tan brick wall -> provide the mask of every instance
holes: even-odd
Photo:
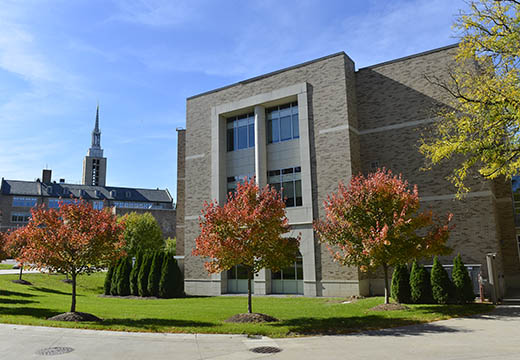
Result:
[[[184,246],[184,239],[185,195],[185,152],[186,130],[178,130],[178,143],[177,166],[177,187],[176,220],[177,247],[176,251],[179,256],[185,255]]]

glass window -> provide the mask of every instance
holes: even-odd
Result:
[[[285,202],[287,207],[301,206],[303,205],[301,183],[301,167],[296,167],[292,168],[287,168],[279,170],[271,170],[267,172],[268,184],[273,187],[279,192],[281,191],[281,195]]]
[[[254,147],[255,138],[254,131],[254,116],[253,112],[248,114],[244,114],[227,119],[227,136],[227,151],[231,151]]]
[[[297,138],[299,138],[298,107],[297,101],[292,103],[270,108],[267,111],[267,137],[268,143],[275,143],[281,141],[285,141]]]
[[[285,117],[281,117],[280,120],[280,141],[284,141],[292,139],[291,123],[291,119],[290,115]]]
[[[301,180],[297,180],[294,184],[295,188],[295,206],[302,206],[302,193],[301,184]]]
[[[248,132],[247,126],[242,126],[238,128],[238,149],[244,149],[248,147],[248,137],[247,130]]]
[[[299,121],[297,113],[296,115],[292,115],[292,132],[293,138],[299,138]]]
[[[294,207],[295,205],[294,188],[294,184],[291,180],[290,182],[283,182],[282,185],[282,195],[285,200],[286,206],[289,207]]]
[[[33,207],[37,205],[37,200],[36,198],[26,197],[13,197],[12,207]]]
[[[15,213],[11,213],[11,222],[20,223],[25,223],[29,221],[31,217],[31,214],[26,212],[13,212]]]
[[[75,200],[71,199],[49,199],[48,202],[48,207],[51,208],[58,208],[60,205],[60,203],[65,204],[69,204],[75,202]]]
[[[94,209],[98,210],[102,210],[104,206],[103,201],[93,201],[93,203],[92,204]]]

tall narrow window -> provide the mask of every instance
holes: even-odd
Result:
[[[244,149],[254,147],[254,113],[249,113],[241,115],[232,117],[227,119],[226,128],[227,151],[232,151]]]
[[[268,171],[268,184],[275,188],[277,191],[281,192],[282,197],[286,203],[286,207],[303,206],[301,183],[301,167],[295,167],[293,168],[287,168],[279,170],[274,170]]]
[[[268,143],[274,143],[299,138],[299,130],[298,107],[297,101],[288,104],[272,107],[267,109],[267,139]]]

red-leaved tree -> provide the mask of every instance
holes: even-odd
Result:
[[[7,234],[2,232],[0,232],[0,261],[2,261],[7,258],[6,246],[7,238]],[[1,216],[1,212],[0,214]]]
[[[76,312],[76,281],[78,275],[92,273],[100,270],[112,263],[122,255],[124,243],[124,224],[118,223],[115,215],[107,210],[94,210],[90,204],[80,200],[69,204],[61,203],[58,209],[48,209],[41,207],[32,210],[32,216],[28,224],[19,230],[21,235],[25,238],[27,243],[24,247],[20,256],[20,261],[27,264],[34,268],[43,269],[69,275],[72,281],[72,297],[71,312]]]
[[[10,258],[16,259],[19,263],[18,265],[20,269],[18,282],[27,284],[31,284],[23,281],[22,277],[24,265],[21,259],[22,252],[27,243],[26,237],[24,235],[23,228],[18,228],[9,232],[6,237],[4,248]]]
[[[192,255],[208,257],[205,267],[209,273],[216,273],[228,270],[237,265],[242,265],[248,270],[248,312],[252,314],[251,289],[251,281],[254,275],[263,268],[273,269],[277,271],[294,263],[299,248],[300,236],[296,238],[282,236],[290,231],[289,226],[285,213],[285,204],[280,195],[275,189],[268,186],[262,189],[257,186],[253,179],[244,183],[239,183],[235,193],[229,193],[226,204],[221,206],[215,202],[205,203],[199,220],[201,232],[196,239],[196,247],[192,250]]]
[[[385,303],[389,302],[388,268],[395,265],[407,263],[411,260],[428,256],[449,254],[451,250],[446,245],[451,228],[449,224],[453,214],[448,214],[445,222],[433,217],[432,212],[419,212],[420,205],[417,186],[410,187],[408,183],[399,176],[392,175],[390,170],[380,169],[366,177],[362,176],[353,177],[348,188],[340,182],[337,193],[330,194],[324,203],[326,219],[315,222],[314,226],[320,241],[326,243],[335,260],[344,265],[359,266],[362,271],[373,270],[382,267],[384,272],[385,286]]]

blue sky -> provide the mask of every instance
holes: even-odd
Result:
[[[190,96],[251,77],[344,50],[355,62],[358,68],[457,42],[451,27],[458,10],[466,6],[462,0],[444,0],[290,1],[104,0],[0,0],[0,178],[30,180],[41,176],[41,169],[47,166],[53,170],[53,176],[75,184],[81,180],[82,161],[90,144],[97,100],[100,105],[101,144],[108,159],[106,184],[116,186],[168,188],[174,197],[176,192],[176,127],[185,127],[185,99]]]

